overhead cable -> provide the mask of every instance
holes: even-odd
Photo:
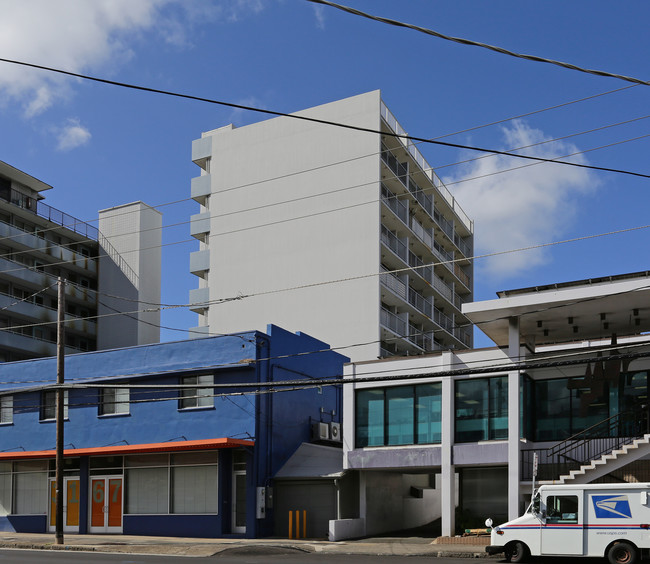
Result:
[[[145,92],[159,94],[249,111],[253,111],[270,115],[294,119],[379,135],[386,135],[405,140],[474,151],[487,152],[523,159],[545,162],[568,166],[635,176],[645,178],[650,178],[650,174],[646,174],[619,169],[584,164],[506,152],[497,150],[448,142],[389,132],[383,132],[379,130],[305,116],[298,114],[291,114],[223,101],[187,94],[180,93],[105,79],[32,63],[4,58],[0,58],[0,62],[25,66],[109,85],[132,89]]]
[[[446,35],[427,28],[383,17],[372,15],[362,11],[326,0],[306,0],[310,2],[329,6],[351,14],[394,26],[410,29],[416,31],[445,40],[465,45],[479,47],[510,56],[531,61],[550,64],[588,74],[604,77],[618,79],[638,85],[650,86],[650,81],[643,80],[633,77],[593,69],[589,69],[569,63],[532,55],[519,53],[496,46],[462,38]]]

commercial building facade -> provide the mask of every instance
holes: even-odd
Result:
[[[521,514],[533,488],[533,467],[537,468],[536,482],[585,483],[595,481],[646,481],[650,478],[648,408],[650,345],[649,271],[640,273],[502,292],[498,299],[464,305],[464,313],[498,345],[494,348],[446,352],[418,357],[351,364],[346,367],[344,391],[344,469],[359,476],[359,511],[357,518],[330,523],[332,539],[375,534],[438,522],[437,534],[451,535],[466,527],[479,527],[489,515],[496,523]]]
[[[326,378],[340,373],[347,358],[333,352],[319,352],[328,345],[303,334],[293,334],[271,325],[266,333],[250,332],[217,337],[72,355],[65,359],[66,384],[65,444],[64,531],[83,533],[115,533],[206,537],[239,536],[270,536],[275,529],[272,478],[302,443],[310,440],[312,423],[340,422],[340,386],[292,386],[289,391],[278,382]],[[22,532],[54,531],[54,392],[51,384],[56,381],[56,360],[50,358],[0,364],[2,423],[0,427],[0,530]]]
[[[345,353],[355,360],[472,347],[472,334],[461,305],[472,300],[473,224],[412,142],[400,137],[406,134],[381,98],[379,90],[298,112],[296,116],[334,122],[373,131],[379,134],[286,117],[280,117],[238,128],[231,125],[203,133],[192,145],[192,159],[201,169],[201,176],[192,180],[191,197],[202,206],[191,222],[191,233],[200,243],[200,248],[190,256],[190,269],[199,279],[199,287],[190,292],[190,303],[200,318],[194,334],[237,331],[245,327],[263,328],[270,321],[292,330],[299,328],[327,341],[334,347],[346,346]],[[244,295],[247,299],[223,301]]]
[[[66,314],[66,353],[72,353],[159,341],[159,329],[152,330],[146,322],[159,325],[159,313],[139,313],[138,300],[149,298],[149,303],[160,303],[160,262],[161,218],[160,213],[140,202],[100,211],[100,229],[45,204],[43,193],[52,187],[0,160],[0,335],[0,362],[13,361],[54,355],[56,350],[56,311],[58,302],[56,284],[59,277],[65,280]],[[144,264],[148,275],[147,286],[139,283],[138,267]],[[146,246],[142,240],[140,225],[145,225],[148,239]],[[115,311],[135,311],[129,316],[115,316]],[[108,220],[119,214],[121,223]],[[129,240],[128,249],[122,243],[126,236]],[[122,255],[115,249],[121,245]]]

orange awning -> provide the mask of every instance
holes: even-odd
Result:
[[[162,452],[221,449],[226,448],[248,447],[254,446],[254,440],[248,440],[225,438],[216,438],[201,440],[165,442],[130,445],[119,445],[96,447],[64,449],[64,457],[101,455],[105,456],[110,455],[136,454]],[[41,450],[43,451],[4,452],[0,453],[0,460],[15,459],[26,459],[53,458],[57,455],[55,450]]]

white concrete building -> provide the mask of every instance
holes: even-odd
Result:
[[[100,222],[106,233],[87,223],[45,204],[42,192],[49,190],[51,186],[0,160],[0,362],[56,355],[57,278],[65,279],[66,308],[66,354],[71,353],[159,342],[159,329],[147,324],[159,325],[159,314],[142,314],[138,300],[160,303],[160,214],[140,202],[100,212]],[[127,316],[113,314],[126,311],[133,312]],[[140,283],[146,272],[146,284]]]
[[[496,348],[443,352],[411,358],[352,363],[345,370],[343,431],[344,470],[359,474],[359,514],[331,524],[331,539],[369,535],[424,525],[440,519],[438,534],[451,535],[466,527],[480,527],[488,515],[498,522],[520,515],[532,490],[533,452],[539,460],[537,480],[579,484],[595,481],[648,481],[650,477],[650,430],[648,408],[650,354],[650,271],[504,292],[500,292],[498,299],[464,305],[464,313],[496,343]]]
[[[190,256],[190,270],[200,279],[198,288],[190,292],[190,301],[200,320],[192,335],[228,333],[254,327],[262,330],[269,322],[316,335],[336,348],[366,343],[341,351],[355,360],[469,347],[473,336],[460,306],[472,299],[473,274],[469,259],[473,248],[473,224],[413,144],[392,134],[406,134],[382,100],[379,90],[302,111],[298,115],[384,132],[380,135],[282,116],[239,128],[230,125],[204,133],[192,145],[192,160],[201,167],[201,176],[192,179],[192,197],[201,205],[200,212],[192,217],[191,234],[200,241],[200,248]]]

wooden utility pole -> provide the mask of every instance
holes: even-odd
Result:
[[[64,381],[65,331],[64,327],[65,305],[65,291],[64,280],[59,276],[58,281],[57,337],[57,377],[56,400],[56,469],[55,478],[56,482],[55,495],[55,532],[56,544],[63,544],[64,540],[63,529],[63,487],[64,483],[63,476],[64,417],[65,393],[63,387]]]

